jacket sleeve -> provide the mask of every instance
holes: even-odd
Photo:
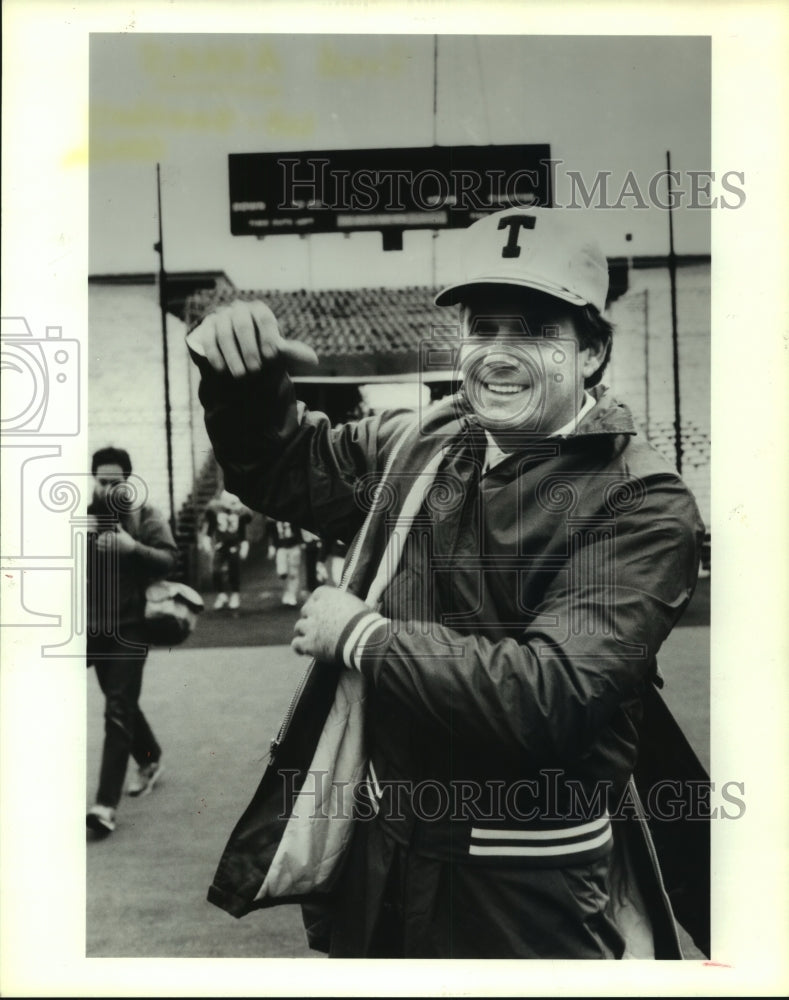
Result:
[[[177,547],[168,523],[156,508],[146,506],[141,510],[139,526],[135,541],[135,546],[129,556],[136,569],[140,570],[146,576],[163,578],[173,571],[177,562]]]
[[[638,696],[652,676],[656,653],[690,599],[697,575],[699,542],[695,505],[682,486],[666,477],[662,484],[654,484],[638,513],[619,517],[612,535],[581,544],[546,589],[544,599],[520,637],[495,641],[478,634],[463,634],[440,623],[418,624],[390,620],[371,613],[355,625],[355,635],[343,635],[337,651],[347,665],[360,669],[382,694],[406,705],[425,725],[451,727],[455,735],[485,749],[520,753],[536,762],[571,760],[592,743],[620,706]]]
[[[199,394],[204,410],[206,427],[217,459],[224,472],[226,488],[237,496],[251,509],[321,534],[349,541],[359,529],[366,510],[357,501],[354,488],[358,478],[380,467],[408,414],[401,413],[367,418],[332,428],[325,414],[309,412],[296,398],[293,386],[282,364],[273,364],[263,371],[237,379],[211,369],[206,360],[192,355],[201,372]]]

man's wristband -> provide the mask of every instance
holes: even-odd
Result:
[[[349,668],[360,670],[365,656],[370,654],[372,650],[381,646],[386,639],[390,620],[372,610],[363,610],[352,617],[342,631],[335,650],[335,658],[341,661]]]

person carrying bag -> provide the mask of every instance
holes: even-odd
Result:
[[[146,590],[153,581],[163,581],[176,567],[177,549],[169,525],[153,506],[138,503],[133,486],[128,480],[133,468],[127,451],[108,446],[93,455],[94,496],[88,510],[94,525],[88,536],[87,594],[87,666],[93,666],[105,700],[105,731],[96,800],[86,816],[87,829],[104,838],[116,829],[116,817],[130,755],[138,767],[127,788],[132,796],[149,793],[162,774],[161,748],[139,704],[143,673],[151,637],[151,619],[146,619]],[[168,584],[158,584],[159,589],[169,590]]]

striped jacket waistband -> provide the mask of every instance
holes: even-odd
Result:
[[[509,826],[489,827],[470,827],[468,855],[479,857],[499,857],[547,859],[578,859],[607,846],[612,837],[611,818],[606,814],[599,818],[582,824],[553,829],[521,829]]]
[[[609,813],[604,809],[599,815],[568,818],[547,813],[524,817],[509,815],[498,816],[494,819],[481,819],[457,814],[451,810],[421,816],[411,808],[392,811],[371,763],[368,772],[371,808],[369,818],[375,818],[392,837],[420,854],[474,864],[501,865],[548,868],[585,864],[609,854],[613,843],[613,830]]]

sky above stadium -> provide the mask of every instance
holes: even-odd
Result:
[[[450,280],[457,247],[457,232],[406,232],[403,252],[383,252],[380,233],[249,238],[229,234],[228,153],[413,146],[548,143],[556,166],[554,195],[558,205],[571,201],[571,172],[591,190],[601,171],[608,171],[606,205],[581,214],[609,254],[665,254],[668,248],[668,213],[650,197],[650,181],[665,168],[669,149],[684,203],[674,214],[677,253],[709,253],[710,208],[690,207],[690,171],[710,171],[710,44],[704,36],[438,36],[434,115],[434,39],[432,35],[201,35],[125,33],[91,36],[90,91],[90,274],[155,270],[159,261],[152,248],[157,236],[155,164],[161,162],[166,265],[169,270],[222,269],[241,287],[342,287],[439,283]],[[695,198],[701,207],[717,196],[737,205],[740,197],[721,188],[721,175],[737,164],[725,164]]]

